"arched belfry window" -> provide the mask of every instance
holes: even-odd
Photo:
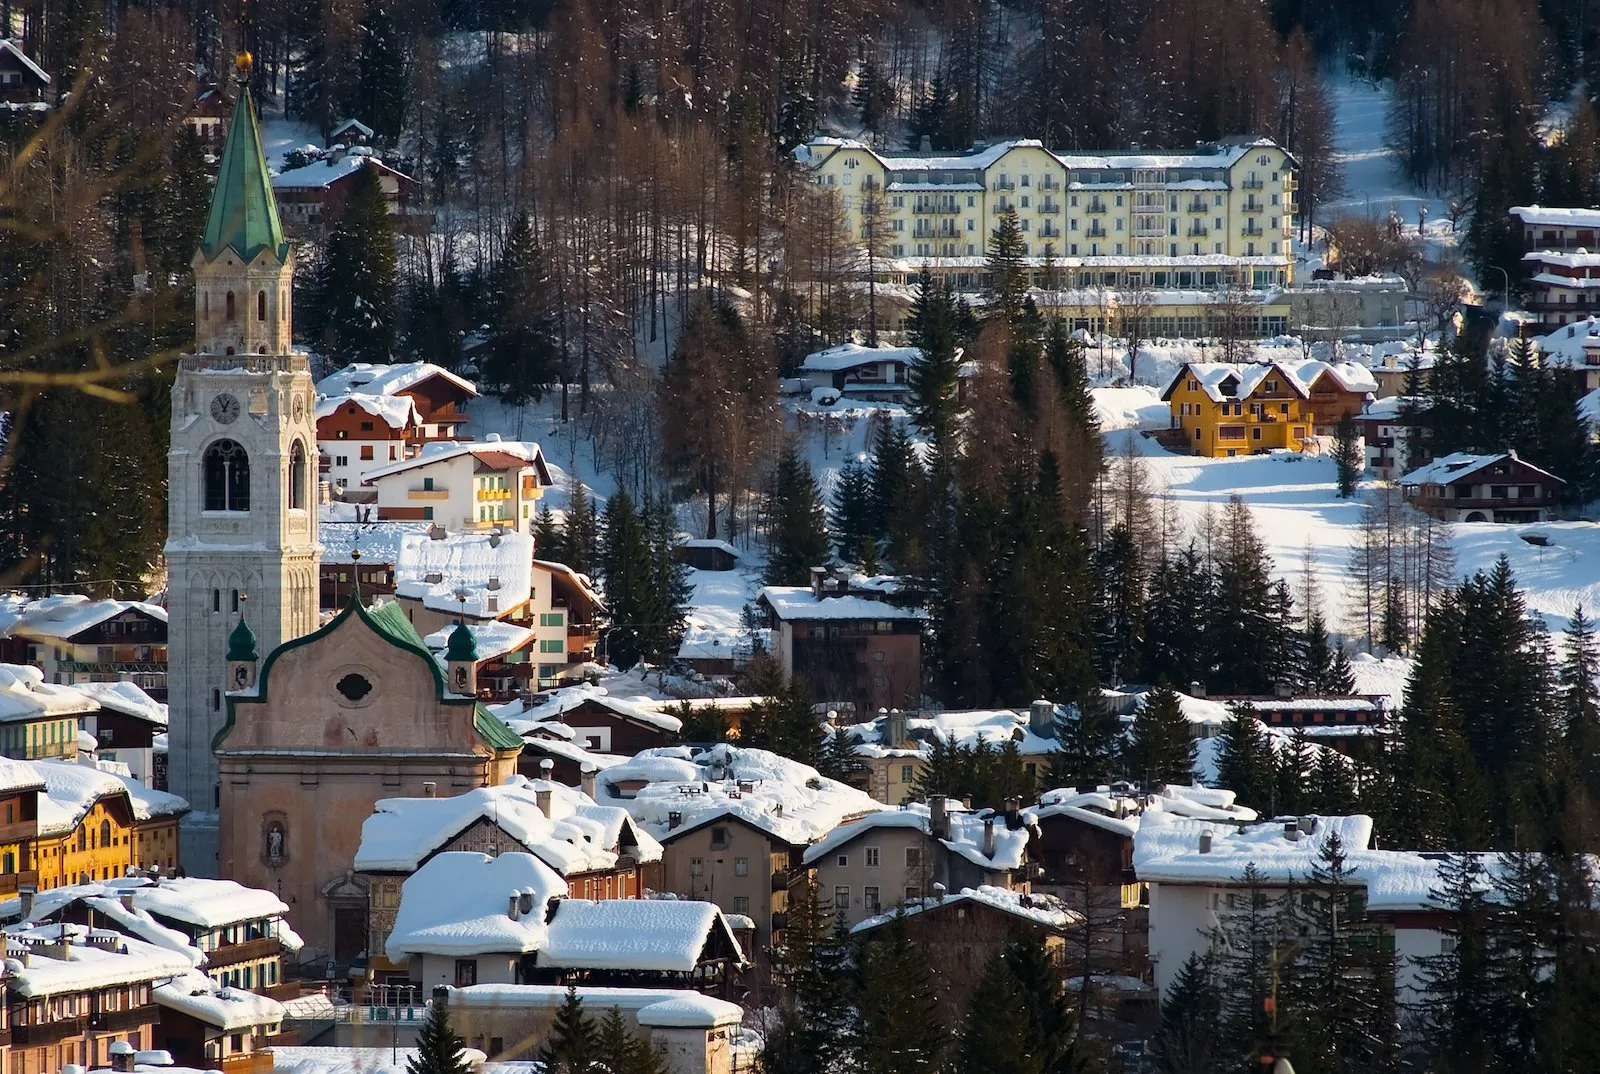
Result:
[[[225,302],[225,316],[228,321],[232,321],[236,319],[236,301],[234,292],[230,291],[226,293]]]
[[[289,491],[289,506],[293,509],[305,510],[307,498],[307,453],[302,441],[297,439],[293,443],[290,454],[288,479]]]
[[[257,312],[257,317],[258,321],[266,321],[266,315],[267,302],[264,290],[258,291]]]
[[[204,486],[203,509],[210,511],[249,511],[250,476],[248,455],[238,442],[224,439],[212,443],[205,451],[203,457],[203,478]]]

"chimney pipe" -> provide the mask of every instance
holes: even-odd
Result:
[[[1300,831],[1304,834],[1311,834],[1316,830],[1317,820],[1315,816],[1308,815],[1298,818],[1298,826]]]
[[[983,837],[982,850],[985,857],[992,859],[995,853],[995,821],[992,816],[985,819],[983,823]]]
[[[930,833],[936,838],[949,839],[949,822],[946,803],[946,797],[942,794],[929,795]]]
[[[1294,821],[1284,822],[1283,829],[1284,838],[1290,842],[1298,842],[1301,835],[1301,831],[1298,822]]]
[[[580,770],[580,786],[582,793],[592,800],[596,799],[597,768],[592,762],[584,762]]]
[[[539,810],[546,818],[551,818],[553,795],[552,789],[547,785],[536,790],[536,803]]]
[[[669,811],[668,816],[668,824],[669,830],[675,829],[681,825],[682,821],[682,815],[681,811]]]
[[[134,896],[132,892],[123,892],[120,897],[120,901],[124,909],[131,914],[135,911]]]
[[[1212,833],[1208,831],[1204,831],[1199,834],[1198,846],[1199,853],[1204,854],[1210,853],[1212,845]]]
[[[432,798],[436,797],[437,785],[435,781],[426,781],[422,784],[423,792],[423,797],[428,798]]]
[[[519,894],[518,907],[520,915],[527,915],[532,912],[536,894],[533,888],[529,887],[524,887]]]
[[[510,920],[514,922],[519,920],[519,914],[521,898],[521,892],[513,890],[508,897],[508,916]]]
[[[1040,699],[1032,702],[1029,709],[1029,731],[1037,737],[1045,738],[1054,736],[1054,704],[1047,700]]]
[[[540,778],[550,780],[553,771],[554,763],[551,758],[545,757],[539,761],[540,774]]]
[[[22,885],[18,889],[21,918],[25,921],[31,913],[36,889],[31,885]]]

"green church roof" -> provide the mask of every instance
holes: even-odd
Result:
[[[474,634],[459,620],[449,636],[446,657],[447,661],[477,661],[478,653]]]
[[[249,261],[268,248],[281,263],[287,259],[288,249],[277,211],[248,83],[241,82],[234,112],[224,147],[201,249],[202,255],[209,261],[231,248],[243,261]]]
[[[230,661],[254,661],[258,659],[257,639],[245,620],[241,618],[228,637],[228,649],[226,659]]]
[[[479,736],[492,748],[499,750],[522,749],[524,740],[505,723],[492,713],[479,701],[475,709],[475,728]]]

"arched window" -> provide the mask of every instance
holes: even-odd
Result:
[[[213,589],[213,598],[212,602],[213,606],[213,612],[220,612],[220,589]]]
[[[264,290],[258,291],[257,314],[258,321],[266,321],[266,296]]]
[[[214,688],[212,692],[212,707],[213,711],[221,711],[221,693],[220,689]]]
[[[291,448],[288,477],[289,491],[289,505],[291,509],[303,510],[306,506],[307,495],[306,482],[307,463],[305,447],[300,440],[295,440]]]
[[[102,820],[100,825],[99,844],[102,848],[112,845],[112,841],[111,826],[109,820]]]
[[[84,826],[80,826],[77,831],[76,836],[76,849],[81,852],[87,849],[87,828]]]
[[[203,457],[203,480],[204,486],[203,509],[209,511],[249,511],[250,476],[248,456],[243,447],[236,442],[224,439],[212,443],[205,451]]]
[[[236,301],[234,292],[230,291],[226,293],[225,304],[225,315],[227,320],[232,321],[236,319]]]
[[[240,594],[238,589],[231,590],[231,611],[237,613],[240,608]]]

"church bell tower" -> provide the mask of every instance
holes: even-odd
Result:
[[[279,221],[248,83],[250,55],[241,52],[236,102],[201,246],[194,258],[196,343],[194,353],[182,356],[173,390],[168,468],[169,532],[167,544],[169,635],[169,787],[188,800],[196,814],[182,836],[183,868],[196,875],[216,875],[217,765],[211,744],[225,721],[231,670],[229,640],[248,606],[249,623],[264,653],[317,627],[319,557],[314,389],[306,355],[291,353],[293,255]]]

